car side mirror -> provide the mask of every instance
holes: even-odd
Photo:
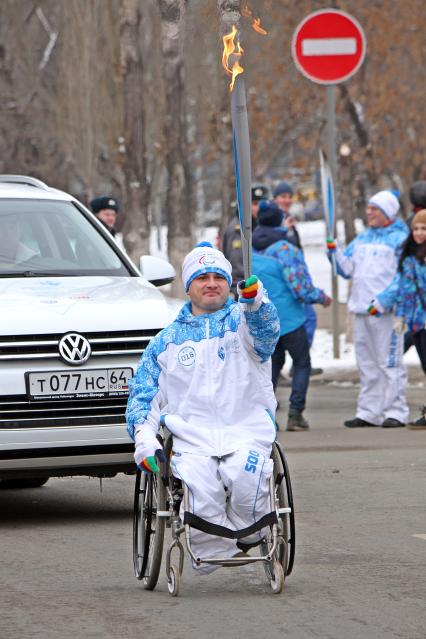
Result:
[[[140,270],[145,278],[156,287],[171,283],[176,278],[176,272],[173,266],[167,261],[157,257],[149,255],[144,255],[140,257]]]

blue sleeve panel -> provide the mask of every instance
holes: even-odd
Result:
[[[129,382],[129,395],[126,413],[127,429],[133,440],[135,425],[141,424],[151,416],[153,426],[158,425],[161,414],[161,409],[166,400],[160,390],[159,380],[161,372],[161,368],[158,362],[158,358],[167,348],[170,343],[180,344],[189,339],[200,341],[205,335],[202,322],[191,322],[190,306],[187,302],[181,310],[177,319],[152,339],[142,356],[135,376]]]
[[[141,358],[139,366],[135,375],[129,382],[129,395],[126,413],[127,429],[130,436],[134,441],[135,437],[134,429],[136,424],[140,424],[147,420],[148,416],[152,409],[152,402],[159,391],[159,379],[161,371],[155,352],[154,341],[151,341]]]
[[[390,312],[393,308],[396,303],[398,295],[401,279],[401,273],[398,272],[393,279],[386,289],[384,289],[381,293],[377,295],[377,299],[382,307],[384,312]]]
[[[290,287],[293,297],[299,301],[308,304],[323,303],[325,296],[322,290],[314,286],[307,266],[301,250],[286,242],[281,242],[273,245],[265,251],[265,255],[271,256],[279,261],[283,268],[283,274]]]
[[[260,359],[262,363],[268,360],[274,351],[275,347],[280,335],[280,323],[277,310],[273,303],[262,303],[258,310],[250,312],[249,310],[245,311],[245,317],[249,332],[253,340],[254,348],[257,355]]]

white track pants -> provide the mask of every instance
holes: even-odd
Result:
[[[405,396],[407,380],[407,373],[403,358],[403,335],[396,334],[393,328],[393,316],[387,314],[381,317],[374,317],[367,315],[354,315],[354,336],[355,352],[360,375],[360,392],[358,398],[357,411],[356,416],[375,425],[381,425],[384,419],[392,417],[404,423],[408,420],[409,412]]]
[[[212,523],[236,530],[248,527],[270,511],[269,492],[269,481],[273,468],[272,460],[255,449],[247,449],[219,458],[187,453],[175,453],[172,457],[172,473],[186,484],[190,492],[190,506],[191,512]],[[195,555],[200,558],[231,557],[238,552],[237,541],[207,534],[191,528],[191,545]],[[214,567],[208,564],[196,568],[200,575],[213,571]],[[261,532],[259,531],[253,535],[240,541],[252,543],[261,538]]]

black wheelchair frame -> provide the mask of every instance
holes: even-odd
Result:
[[[184,551],[180,538],[181,533],[185,533],[186,548],[193,561],[199,565],[203,563],[236,566],[247,563],[247,558],[231,558],[224,563],[221,559],[199,559],[192,553],[189,531],[191,526],[212,534],[221,534],[220,528],[208,523],[189,512],[188,490],[180,481],[172,476],[169,463],[172,447],[172,438],[168,437],[165,446],[166,462],[160,464],[160,471],[154,475],[137,471],[135,485],[133,523],[133,559],[135,576],[142,581],[145,589],[152,590],[156,587],[161,569],[165,531],[166,527],[171,527],[172,541],[166,553],[166,572],[169,593],[173,596],[179,595],[180,584],[184,561]],[[250,561],[261,561],[273,592],[277,594],[283,590],[285,578],[291,574],[294,563],[296,538],[294,504],[289,469],[283,450],[278,442],[274,442],[271,454],[273,461],[273,473],[270,482],[271,513],[265,517],[266,521],[261,527],[267,525],[268,535],[260,543],[261,555],[254,557],[250,556]],[[173,549],[177,549],[179,556],[177,564],[170,561]],[[182,500],[184,500],[184,522],[180,518],[179,513]],[[237,543],[238,547],[246,550],[248,546]],[[238,537],[248,536],[247,530]]]

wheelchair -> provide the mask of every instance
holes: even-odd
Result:
[[[250,555],[250,563],[262,562],[269,583],[274,594],[282,593],[285,580],[292,572],[295,554],[295,519],[292,490],[288,466],[282,447],[275,441],[272,448],[273,473],[269,481],[270,512],[254,524],[242,531],[233,531],[206,521],[190,512],[189,503],[189,491],[185,484],[172,475],[169,462],[172,450],[172,437],[168,436],[164,447],[166,462],[160,463],[160,471],[154,475],[137,470],[134,497],[133,530],[133,560],[135,576],[142,581],[145,589],[152,590],[156,587],[161,567],[166,526],[171,529],[172,540],[166,552],[166,569],[168,592],[175,597],[179,594],[184,563],[184,548],[179,536],[184,533],[186,549],[195,565],[211,564],[235,566],[247,564],[247,557],[197,559],[192,550],[190,540],[191,527],[210,534],[238,539],[245,537],[260,529],[267,530],[265,537],[257,544],[240,544],[237,540],[237,546],[245,550],[259,545],[260,551],[257,556]],[[183,523],[179,514],[182,499],[184,506]],[[172,553],[178,557],[172,563]]]

